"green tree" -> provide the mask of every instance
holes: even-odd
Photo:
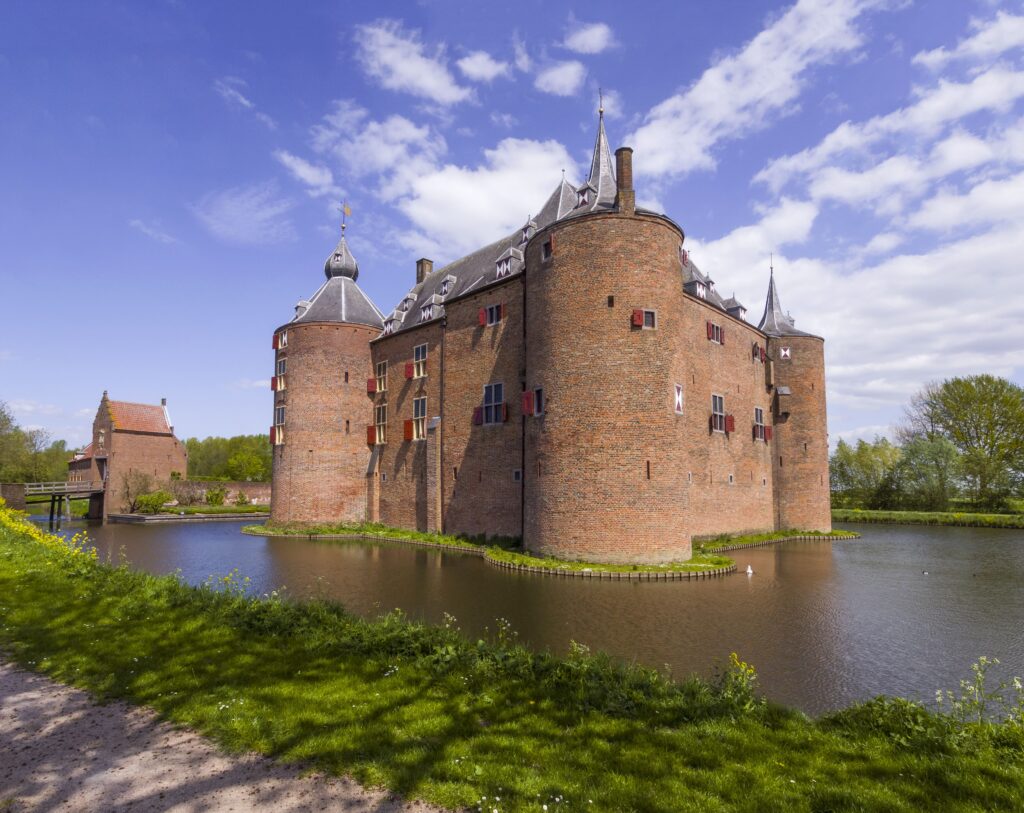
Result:
[[[960,456],[960,468],[967,492],[977,507],[990,510],[1004,508],[1008,496],[1019,488],[1024,478],[1024,389],[1004,379],[986,374],[948,380],[927,386],[911,400],[901,434],[906,439],[944,437],[955,446]]]
[[[248,448],[233,453],[228,460],[226,466],[228,475],[232,480],[241,481],[261,481],[266,479],[266,472],[264,463],[258,454]]]
[[[834,504],[838,507],[889,508],[899,499],[899,482],[896,468],[901,456],[901,450],[885,438],[877,438],[871,443],[860,439],[854,447],[841,439],[830,459],[830,482]]]
[[[922,436],[910,439],[902,447],[902,457],[897,467],[901,494],[901,508],[926,511],[948,511],[951,499],[958,494],[957,484],[960,473],[961,462],[960,455],[953,443],[941,436],[930,438]]]

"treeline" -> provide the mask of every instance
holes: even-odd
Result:
[[[64,440],[53,441],[48,433],[41,429],[24,429],[19,427],[11,411],[5,402],[0,401],[0,482],[37,482],[64,481],[67,477],[67,464],[72,454]]]
[[[829,462],[833,507],[889,510],[945,511],[955,506],[995,512],[1011,510],[1011,498],[1024,492],[1024,389],[1004,379],[988,375],[977,375],[928,385],[912,398],[896,431],[896,443],[877,438],[872,443],[862,440],[853,445],[840,441]]]
[[[188,478],[260,482],[271,480],[272,453],[268,435],[240,435],[229,438],[209,437],[204,439],[190,438],[185,441],[188,454]]]

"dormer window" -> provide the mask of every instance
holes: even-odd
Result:
[[[578,198],[577,207],[583,206],[589,204],[589,187],[582,189],[577,192]]]
[[[394,327],[394,320],[389,318],[384,324],[384,335],[389,335],[393,333]]]
[[[528,225],[521,230],[520,245],[525,245],[528,241],[530,237],[530,229]]]
[[[442,282],[439,289],[439,294],[442,296],[447,296],[450,286],[449,280],[445,278]]]
[[[420,313],[420,322],[428,321],[432,318],[433,312],[433,305],[427,304],[422,307]]]
[[[503,259],[498,260],[496,264],[496,277],[501,278],[510,275],[512,270],[512,257],[508,257]]]
[[[702,298],[706,298],[707,294],[707,288],[703,283],[699,282],[696,285],[696,293],[698,297]]]

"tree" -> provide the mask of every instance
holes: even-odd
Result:
[[[153,480],[149,474],[134,469],[130,469],[122,475],[122,484],[124,505],[122,509],[129,513],[137,512],[139,498],[153,490]]]
[[[236,452],[228,459],[226,468],[230,479],[238,481],[259,481],[265,479],[266,473],[264,463],[255,452],[247,449]]]
[[[209,437],[202,440],[190,438],[185,442],[189,457],[188,476],[193,478],[212,479],[234,479],[264,481],[270,480],[272,453],[268,435],[242,435],[229,438]]]
[[[946,380],[940,384],[929,384],[911,400],[901,432],[903,439],[944,437],[955,446],[960,455],[960,468],[967,490],[978,508],[997,509],[1004,507],[1008,496],[1020,485],[1024,476],[1024,389],[1004,379],[987,374]]]
[[[901,450],[884,438],[876,438],[872,444],[860,439],[854,447],[841,440],[830,459],[830,483],[833,494],[833,503],[839,506],[870,508],[890,508],[898,500],[899,492],[896,468],[901,456]]]
[[[948,511],[950,500],[957,495],[957,482],[960,475],[961,457],[955,446],[946,437],[938,436],[931,438],[922,436],[913,438],[903,445],[901,459],[897,467],[901,498],[901,507],[913,510],[934,511]]]

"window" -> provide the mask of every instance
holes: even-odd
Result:
[[[439,293],[441,296],[445,296],[448,294],[450,286],[450,281],[446,278],[441,284],[439,289]]]
[[[414,347],[413,378],[419,378],[427,376],[427,344],[422,344]]]
[[[542,248],[542,259],[546,261],[551,259],[553,255],[553,245],[550,239],[543,243]]]
[[[501,321],[503,313],[503,306],[499,304],[497,305],[491,305],[486,308],[486,324],[490,326],[494,325]]]
[[[634,328],[649,329],[655,329],[657,324],[656,312],[652,310],[634,309],[632,313],[632,324]]]
[[[288,334],[287,330],[280,332],[279,347],[283,349],[287,347],[288,341]]]
[[[724,344],[724,329],[720,326],[709,321],[706,323],[707,331],[707,338],[711,341],[720,344]]]
[[[712,395],[712,408],[711,425],[712,431],[725,432],[726,425],[724,403],[724,397],[719,395]]]
[[[503,383],[490,384],[485,386],[484,395],[483,424],[494,424],[503,422],[504,418],[504,406]]]
[[[520,483],[522,480],[522,469],[515,469],[512,473],[513,482]]]
[[[496,277],[501,278],[511,274],[512,268],[512,257],[501,259],[496,262]]]
[[[420,316],[420,322],[428,321],[432,318],[433,310],[433,304],[428,304],[421,307]]]
[[[414,409],[413,428],[413,440],[422,440],[426,438],[426,405],[427,401],[426,397],[414,398],[413,405]]]
[[[394,319],[388,319],[384,324],[384,329],[383,331],[384,335],[389,335],[393,333],[394,327]]]
[[[578,191],[578,200],[577,207],[585,205],[589,203],[589,191],[588,187]]]
[[[381,361],[376,364],[376,392],[386,392],[387,386],[387,361]]]
[[[534,391],[534,415],[537,416],[543,415],[545,406],[544,397],[544,392],[543,388],[536,388]]]
[[[283,426],[285,423],[285,406],[279,406],[275,408],[275,425],[279,426]]]
[[[349,371],[345,369],[344,374],[344,383],[348,384],[349,382]]]
[[[615,300],[614,295],[609,295],[607,298],[607,304],[609,308],[613,308],[615,303]]]
[[[706,298],[707,294],[706,286],[702,283],[698,282],[695,287],[697,296],[700,298]]]
[[[644,322],[643,327],[646,329],[654,329],[656,326],[656,315],[654,311],[646,310],[644,312]]]
[[[521,234],[519,244],[520,246],[524,245],[529,241],[531,228],[530,225],[522,227]]]
[[[285,375],[286,369],[286,359],[287,358],[283,357],[277,360],[277,375],[281,376]]]
[[[765,436],[764,413],[762,408],[754,408],[754,415],[753,439],[758,440],[764,440]]]
[[[387,412],[387,403],[382,403],[375,406],[375,439],[377,444],[384,444],[386,440]]]
[[[674,409],[676,415],[683,415],[683,406],[684,400],[683,395],[684,393],[682,384],[676,384],[674,390]]]
[[[345,421],[345,432],[346,434],[350,434],[350,422],[347,418]]]

